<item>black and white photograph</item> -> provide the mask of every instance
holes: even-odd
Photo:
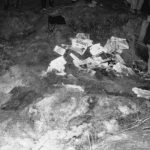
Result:
[[[150,0],[0,0],[0,150],[150,150]]]

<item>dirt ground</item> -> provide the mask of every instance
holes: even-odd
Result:
[[[141,87],[149,89],[149,81],[142,78],[137,74],[130,76],[122,76],[116,77],[109,75],[105,75],[100,72],[94,77],[71,66],[66,71],[68,76],[58,76],[50,72],[47,76],[43,77],[42,74],[47,68],[50,62],[59,56],[52,49],[57,45],[66,44],[70,44],[70,38],[81,32],[90,34],[90,38],[96,43],[101,43],[103,46],[111,36],[114,36],[127,39],[130,49],[123,52],[122,56],[127,66],[132,68],[132,62],[141,60],[135,54],[135,48],[134,44],[138,37],[139,32],[143,16],[134,15],[128,12],[128,8],[121,3],[112,3],[112,1],[98,1],[98,5],[93,8],[83,1],[80,1],[72,5],[50,8],[45,11],[40,11],[40,7],[31,6],[30,10],[26,4],[21,10],[17,10],[11,7],[7,12],[1,9],[0,14],[0,149],[3,150],[93,150],[150,150],[150,117],[150,103],[149,99],[140,98],[132,92],[132,88],[137,87]],[[56,25],[52,33],[48,29],[48,15],[52,14],[64,16],[67,25]]]

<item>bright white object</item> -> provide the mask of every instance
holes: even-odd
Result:
[[[118,63],[114,65],[113,68],[117,73],[120,73],[128,75],[133,75],[134,73],[132,69],[127,67],[124,65],[120,63]]]
[[[66,63],[67,63],[63,56],[61,56],[57,58],[52,61],[51,62],[49,65],[48,69],[47,70],[47,74],[48,72],[57,71],[56,74],[59,75],[63,75],[67,74],[64,72]]]
[[[65,54],[66,51],[67,50],[59,46],[55,46],[54,51],[55,52],[62,56]]]
[[[132,91],[136,94],[137,94],[137,97],[142,97],[148,99],[150,99],[150,91],[149,90],[145,90],[135,87],[131,89],[133,90]]]
[[[107,52],[107,49],[101,46],[99,42],[98,44],[95,44],[90,47],[90,53],[94,56],[95,56],[102,53],[103,52]]]
[[[126,40],[127,39],[125,39],[114,37],[112,35],[111,39],[108,40],[104,47],[105,48],[106,48],[108,53],[116,52],[121,53],[122,53],[122,50],[129,49],[129,46]]]
[[[81,55],[83,55],[89,46],[92,46],[92,43],[93,41],[89,39],[74,38],[71,39],[72,45],[71,46],[71,50],[75,51]]]

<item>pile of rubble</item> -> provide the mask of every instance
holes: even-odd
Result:
[[[50,62],[49,66],[47,70],[44,74],[46,75],[47,73],[55,71],[54,72],[58,75],[59,75],[63,76],[67,74],[67,72],[65,72],[65,66],[68,64],[72,63],[78,70],[83,71],[90,71],[93,76],[96,72],[95,69],[103,69],[107,71],[107,72],[112,71],[116,76],[125,75],[133,75],[134,71],[130,68],[126,66],[125,62],[121,56],[122,51],[124,50],[128,50],[129,46],[126,40],[121,38],[113,37],[113,36],[108,40],[104,46],[103,46],[99,43],[93,44],[93,42],[90,38],[89,34],[82,33],[78,33],[75,38],[71,38],[71,45],[60,44],[62,45],[60,46],[55,46],[54,51],[60,55],[59,57]]]

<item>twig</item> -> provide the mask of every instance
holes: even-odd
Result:
[[[91,150],[92,150],[92,146],[90,137],[90,133],[89,132],[87,136],[88,138],[90,149]]]
[[[138,127],[144,123],[148,120],[150,119],[150,117],[148,117],[144,119],[136,122],[139,122],[133,126],[129,128],[125,129],[122,131],[120,132],[122,133],[135,128]]]
[[[39,146],[37,150],[41,150],[48,141],[50,139],[47,138],[44,142],[44,143],[40,145],[40,148]]]

